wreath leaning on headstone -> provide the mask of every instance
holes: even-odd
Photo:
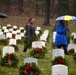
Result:
[[[9,43],[8,39],[0,39],[0,44],[3,45],[8,45],[8,41]]]
[[[30,55],[36,58],[44,58],[45,56],[46,51],[47,52],[46,48],[40,48],[36,47],[38,48],[33,48],[33,49],[30,53]]]
[[[18,63],[19,61],[16,55],[14,54],[6,54],[1,60],[1,65],[3,66],[16,67],[18,66]]]
[[[25,65],[21,66],[19,71],[19,75],[40,75],[41,71],[39,69],[36,65],[35,63],[26,63]]]
[[[59,56],[57,58],[56,56],[54,60],[52,60],[52,65],[63,64],[63,65],[67,65],[68,66],[67,62],[66,61],[63,57]]]

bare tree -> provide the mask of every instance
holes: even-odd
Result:
[[[23,11],[23,4],[24,0],[16,0],[18,1],[18,5],[19,13],[21,14]]]
[[[45,16],[44,21],[44,25],[50,25],[50,7],[51,1],[49,0],[45,0]]]
[[[73,15],[75,15],[76,17],[76,0],[73,0]]]
[[[69,9],[69,0],[58,0],[58,16],[65,15],[67,15],[69,12],[68,13]]]

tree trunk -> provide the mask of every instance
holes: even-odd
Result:
[[[58,16],[67,15],[68,15],[69,11],[68,13],[69,9],[69,0],[58,0]]]
[[[73,0],[73,15],[75,15],[76,17],[76,0]]]
[[[23,4],[24,0],[18,0],[18,8],[20,15],[23,11]]]
[[[36,9],[35,14],[37,17],[39,14],[39,6],[37,2],[36,4],[36,8],[35,11]]]
[[[28,0],[28,4],[31,4],[32,2],[32,0]]]
[[[50,25],[50,0],[45,0],[45,14],[44,25]]]
[[[5,5],[5,10],[4,11],[8,13],[11,11],[10,8],[11,0],[7,1],[9,0],[3,0],[3,4]]]

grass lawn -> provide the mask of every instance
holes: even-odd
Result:
[[[50,35],[49,42],[48,44],[47,42],[46,49],[47,47],[47,52],[45,58],[43,59],[39,59],[38,62],[38,66],[41,71],[41,74],[39,75],[51,75],[52,67],[51,61],[52,59],[52,52],[51,54],[52,48],[51,49],[52,41],[52,32],[53,26],[41,26],[43,32],[46,28],[47,29],[50,31],[49,37]],[[19,64],[17,68],[12,68],[4,67],[0,65],[0,75],[19,75],[19,70],[20,66],[24,64],[24,58],[29,57],[30,57],[30,53],[31,49],[28,49],[26,53],[23,52],[23,44],[19,45],[18,43],[19,51],[19,52],[14,53],[18,56],[19,60]],[[65,54],[65,60],[66,58],[69,66],[69,75],[76,75],[76,62],[74,62],[73,57],[69,55],[67,57]],[[70,32],[76,32],[76,27],[72,22],[69,26],[70,30]],[[1,49],[0,56],[1,57],[1,56],[2,48],[5,46],[0,45],[0,51]],[[0,57],[0,62],[1,60],[1,59]]]

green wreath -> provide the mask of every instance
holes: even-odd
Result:
[[[19,75],[40,75],[41,71],[39,69],[36,65],[35,63],[26,63],[25,65],[20,67],[19,71]]]
[[[0,44],[3,45],[8,45],[9,40],[7,39],[0,39]]]
[[[30,53],[30,55],[36,58],[44,58],[45,56],[46,51],[47,52],[46,48],[40,49],[42,48],[37,48],[33,49]]]
[[[69,50],[68,53],[68,54],[72,55],[76,52],[75,51],[73,48]]]
[[[57,58],[56,56],[54,60],[52,60],[52,65],[60,64],[67,65],[68,65],[66,61],[63,57],[59,56]]]
[[[18,66],[18,63],[19,61],[16,55],[14,54],[7,54],[4,56],[5,57],[1,59],[1,65],[3,66],[16,67]]]

